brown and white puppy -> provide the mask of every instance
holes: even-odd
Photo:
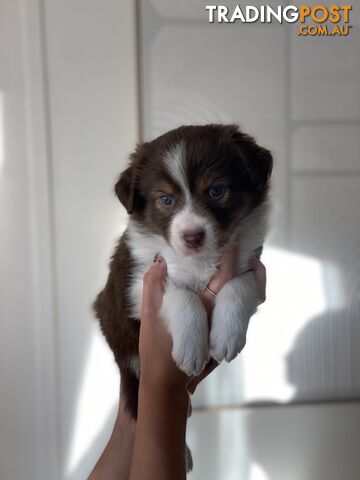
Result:
[[[272,157],[269,151],[257,145],[253,138],[243,133],[234,125],[208,125],[204,126],[184,126],[171,131],[150,142],[140,144],[130,158],[130,165],[122,174],[115,187],[116,194],[129,213],[128,227],[118,243],[110,264],[110,271],[106,286],[96,299],[94,307],[102,329],[120,367],[127,407],[135,418],[137,413],[137,395],[139,374],[138,339],[143,275],[157,253],[165,259],[167,266],[167,281],[161,314],[172,336],[173,344],[172,355],[179,368],[189,375],[199,374],[210,355],[219,361],[230,361],[244,348],[249,320],[257,308],[257,288],[253,274],[249,269],[249,260],[264,242],[268,213],[267,196],[272,168]],[[216,297],[210,333],[206,312],[197,294],[205,289],[210,279],[215,274],[223,249],[233,241],[239,244],[237,267],[238,276],[226,284]]]

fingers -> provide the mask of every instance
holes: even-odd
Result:
[[[217,363],[215,359],[211,358],[199,376],[194,377],[188,384],[187,389],[189,393],[193,394],[195,391],[200,382],[206,378],[219,364]]]
[[[145,273],[144,276],[144,287],[147,288],[153,284],[157,282],[161,282],[163,284],[165,278],[166,272],[166,263],[164,259],[160,256],[156,255],[153,262]]]
[[[238,250],[238,246],[234,243],[229,246],[224,250],[223,254],[219,268],[219,273],[225,275],[232,274],[230,275],[235,275],[236,272],[235,267],[236,267],[235,262],[237,256]]]
[[[233,244],[226,248],[222,256],[220,264],[218,270],[214,276],[213,276],[208,285],[208,288],[216,295],[226,283],[236,276],[236,271],[237,245]],[[199,295],[209,316],[210,316],[212,310],[215,302],[215,297],[206,290]]]
[[[166,263],[162,257],[159,256],[154,259],[154,261],[144,275],[143,280],[143,288],[142,311],[143,314],[151,313],[155,313],[159,310],[161,306],[164,287],[164,283],[166,276]]]
[[[226,248],[221,259],[218,271],[211,280],[209,284],[211,291],[217,294],[226,283],[236,276],[236,269],[237,247],[236,243]]]
[[[258,258],[254,257],[252,257],[250,264],[252,269],[254,273],[254,275],[258,285],[259,295],[259,300],[260,304],[265,302],[266,298],[266,269],[264,265]]]

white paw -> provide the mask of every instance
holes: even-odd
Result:
[[[212,328],[210,335],[210,354],[217,362],[221,362],[225,359],[228,362],[232,361],[241,351],[244,347],[246,342],[246,334],[239,332],[235,334],[228,331],[226,333],[223,328],[220,324],[220,328]]]
[[[207,332],[203,335],[198,334],[190,329],[187,331],[183,331],[181,336],[176,336],[173,340],[172,356],[178,367],[189,376],[194,375],[199,375],[203,369],[205,364],[208,359],[209,355]]]
[[[175,287],[171,283],[168,287],[164,296],[162,313],[173,340],[172,356],[178,367],[189,376],[192,375],[198,375],[202,370],[209,356],[208,337],[208,323],[206,311],[200,299],[193,293],[188,290]]]
[[[241,278],[235,278],[227,283],[218,294],[212,316],[212,323],[210,335],[210,354],[219,362],[225,359],[228,362],[234,359],[241,351],[244,347],[246,342],[246,336],[249,320],[256,309],[256,291],[253,284],[253,275],[246,275]]]

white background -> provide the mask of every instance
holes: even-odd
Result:
[[[359,478],[360,407],[344,400],[357,398],[359,391],[359,144],[360,90],[359,28],[347,39],[309,39],[301,42],[284,27],[249,26],[244,30],[200,24],[202,2],[153,1],[142,4],[140,32],[141,99],[137,94],[135,10],[132,0],[0,0],[0,478],[6,480],[83,479],[94,464],[111,430],[118,392],[118,377],[113,361],[92,317],[91,302],[106,278],[108,258],[127,218],[112,194],[112,186],[139,136],[138,102],[140,106],[143,137],[150,137],[181,123],[212,121],[236,121],[274,151],[276,157],[273,228],[264,258],[268,267],[268,301],[251,323],[248,345],[242,359],[220,369],[198,392],[188,434],[195,461],[194,479],[303,480]],[[244,407],[244,403],[275,402],[272,406]],[[305,406],[280,406],[306,399]],[[337,404],[328,404],[331,399],[343,399]]]

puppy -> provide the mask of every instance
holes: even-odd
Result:
[[[202,126],[183,126],[167,133],[150,142],[139,145],[130,157],[130,166],[121,174],[114,191],[129,214],[128,227],[119,241],[111,260],[109,276],[105,287],[94,302],[94,309],[104,334],[114,354],[121,373],[127,409],[133,417],[137,417],[137,398],[140,369],[138,352],[139,326],[143,276],[157,253],[165,259],[167,266],[167,280],[161,313],[174,342],[172,355],[179,368],[189,375],[198,375],[211,355],[218,361],[231,361],[244,348],[249,320],[256,310],[258,293],[253,273],[249,269],[249,260],[263,244],[266,232],[268,211],[267,199],[272,168],[272,157],[269,151],[257,145],[253,138],[243,133],[234,125],[206,125]],[[217,269],[224,248],[234,242],[238,242],[237,277],[226,284],[216,296],[210,331],[205,310],[197,294],[205,289]]]

